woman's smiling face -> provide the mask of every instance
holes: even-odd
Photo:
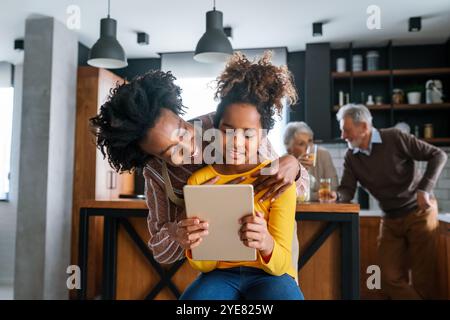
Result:
[[[161,113],[153,128],[148,129],[145,137],[139,144],[141,149],[148,154],[149,154],[165,161],[173,166],[179,166],[185,164],[184,161],[189,161],[188,164],[193,162],[193,160],[201,151],[201,146],[196,146],[194,136],[194,129],[193,125],[185,121],[173,112],[167,109],[161,109]]]
[[[234,103],[227,106],[219,123],[219,129],[222,135],[224,162],[227,164],[233,164],[237,165],[241,164],[256,163],[258,149],[262,136],[261,118],[259,113],[254,105],[247,103]]]

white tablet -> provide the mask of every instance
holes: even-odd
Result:
[[[187,217],[196,217],[209,223],[209,233],[198,246],[192,249],[192,256],[193,260],[234,261],[256,261],[256,250],[245,246],[239,238],[239,230],[241,226],[238,221],[241,218],[250,214],[254,214],[254,194],[252,185],[243,184],[241,185],[186,185],[184,188],[184,194]]]

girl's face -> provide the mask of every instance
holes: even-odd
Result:
[[[224,163],[237,165],[242,164],[256,164],[258,159],[258,150],[262,136],[262,130],[260,119],[260,115],[254,105],[246,103],[235,103],[226,107],[219,124],[219,129],[222,135]]]

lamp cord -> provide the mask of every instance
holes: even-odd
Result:
[[[213,0],[213,9],[215,12],[216,6],[216,0]]]
[[[108,19],[110,16],[110,0],[108,0]]]

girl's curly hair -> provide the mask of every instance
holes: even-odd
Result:
[[[175,77],[169,72],[165,72],[152,70],[141,76],[137,77],[128,83],[118,84],[111,90],[106,102],[101,106],[100,111],[96,116],[90,119],[91,128],[96,137],[96,145],[101,151],[104,157],[107,157],[110,164],[117,172],[130,171],[143,168],[152,156],[142,150],[138,143],[145,138],[147,130],[153,127],[158,119],[162,108],[170,110],[176,114],[184,114],[184,108],[181,98],[181,89],[174,83]]]
[[[283,106],[283,98],[287,99],[289,104],[295,104],[298,98],[292,75],[286,66],[276,66],[271,63],[272,51],[266,51],[260,59],[256,61],[251,61],[243,54],[239,52],[235,53],[228,62],[224,71],[217,79],[217,89],[214,97],[221,100],[217,108],[214,124],[217,129],[226,107],[234,103],[249,103],[255,106],[261,116],[261,125],[263,129],[269,130],[273,128],[275,121],[274,117],[275,113],[280,117]]]

